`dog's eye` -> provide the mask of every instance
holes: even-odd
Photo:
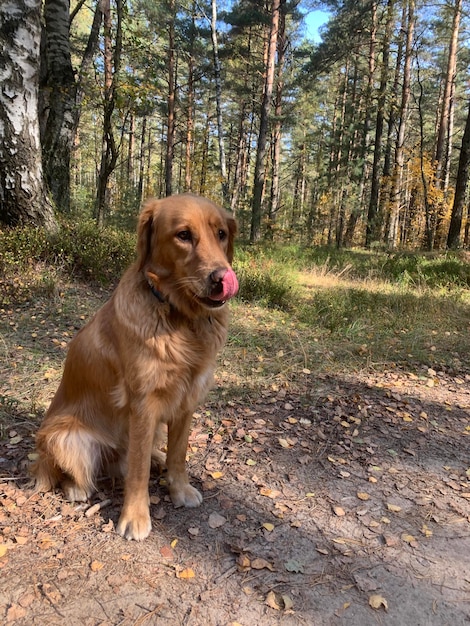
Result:
[[[226,239],[227,235],[227,234],[224,230],[220,230],[219,229],[218,234],[220,241],[224,241]]]
[[[192,236],[190,231],[188,230],[184,230],[177,233],[177,238],[181,240],[181,241],[188,242],[192,240]]]

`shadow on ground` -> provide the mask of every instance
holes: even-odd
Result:
[[[12,425],[1,444],[0,523],[2,538],[0,613],[7,623],[89,625],[189,624],[194,625],[304,624],[360,626],[379,623],[392,626],[462,624],[470,622],[470,492],[468,446],[470,397],[468,380],[442,375],[434,384],[402,371],[370,378],[330,376],[306,377],[303,393],[283,389],[262,393],[250,406],[229,390],[227,403],[218,389],[198,414],[190,443],[189,465],[194,484],[205,494],[202,507],[194,510],[175,510],[168,500],[161,476],[153,475],[150,486],[153,532],[143,543],[126,542],[114,533],[122,498],[122,487],[104,479],[93,503],[111,499],[111,505],[88,517],[83,508],[65,502],[60,494],[37,495],[28,490],[26,468],[33,445],[34,419],[11,411]]]

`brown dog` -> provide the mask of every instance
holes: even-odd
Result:
[[[210,388],[217,353],[226,340],[228,317],[225,302],[237,293],[238,283],[231,266],[236,223],[229,214],[206,199],[187,194],[146,202],[139,217],[137,260],[125,273],[112,297],[70,343],[61,383],[36,437],[38,458],[33,470],[38,491],[48,491],[60,483],[69,501],[87,500],[94,491],[97,473],[118,470],[125,478],[125,497],[117,531],[128,539],[144,540],[151,530],[148,485],[152,455],[159,459],[158,435],[166,423],[168,428],[167,479],[171,498],[175,506],[196,507],[202,502],[202,496],[189,482],[185,466],[188,439],[193,411]]]

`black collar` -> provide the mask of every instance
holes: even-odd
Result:
[[[150,279],[146,276],[146,279],[152,293],[159,301],[161,303],[165,303],[166,301],[162,293],[158,290],[156,288]]]

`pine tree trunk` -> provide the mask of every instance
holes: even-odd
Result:
[[[270,230],[275,223],[280,204],[280,173],[282,116],[283,76],[286,50],[287,46],[285,31],[285,13],[281,9],[280,16],[280,22],[277,46],[278,50],[277,76],[274,112],[275,121],[272,136],[272,172],[271,191],[269,207],[269,224]]]
[[[185,191],[191,191],[192,187],[192,167],[193,145],[194,119],[194,43],[196,27],[195,23],[197,6],[194,2],[191,19],[190,40],[188,64],[187,95],[186,135],[185,150]]]
[[[436,184],[445,191],[444,187],[446,178],[446,174],[449,169],[449,162],[450,156],[449,143],[451,143],[451,137],[449,137],[449,131],[452,125],[451,119],[453,112],[452,98],[454,91],[454,87],[456,72],[458,40],[460,21],[462,9],[462,0],[455,0],[452,29],[449,50],[446,75],[444,81],[444,86],[441,111],[437,137],[435,158],[436,164]]]
[[[140,204],[144,199],[144,184],[145,162],[146,155],[145,154],[145,145],[147,130],[147,117],[144,117],[142,121],[141,136],[140,150],[139,159],[139,168],[138,191],[138,199]]]
[[[95,209],[95,217],[98,224],[103,224],[108,202],[108,192],[110,177],[116,166],[119,154],[119,149],[115,139],[112,119],[116,101],[116,80],[120,65],[122,45],[122,20],[123,0],[116,0],[116,8],[117,18],[115,44],[113,49],[111,38],[112,21],[111,16],[110,0],[103,0],[102,5],[104,21],[104,110],[101,160],[99,173]]]
[[[12,0],[7,3],[0,3],[0,69],[2,76],[0,95],[0,126],[2,130],[2,140],[0,144],[0,222],[12,226],[28,223],[44,227],[51,231],[56,229],[56,223],[51,202],[48,198],[43,178],[43,172],[38,114],[38,90],[41,28],[40,23],[40,14],[41,2],[37,0]]]
[[[395,160],[391,194],[391,205],[390,220],[388,236],[388,246],[394,248],[399,244],[400,231],[399,227],[401,199],[401,190],[403,174],[405,154],[405,135],[408,112],[408,108],[411,92],[411,67],[413,47],[413,37],[415,21],[415,0],[403,0],[408,1],[407,10],[407,19],[405,52],[401,101],[399,115],[399,124],[395,150]]]
[[[377,107],[376,124],[373,162],[371,178],[371,190],[367,217],[366,236],[365,244],[368,248],[372,242],[378,240],[380,236],[380,228],[382,220],[379,209],[380,177],[380,164],[382,157],[382,145],[385,115],[385,110],[389,71],[390,42],[391,38],[393,24],[394,0],[388,0],[387,9],[387,17],[382,48],[382,65]]]
[[[266,149],[269,117],[271,106],[275,71],[276,49],[279,26],[280,10],[281,0],[272,0],[271,7],[271,21],[268,50],[264,90],[260,116],[260,122],[256,158],[254,177],[254,183],[250,240],[252,242],[259,240],[261,233],[261,226],[263,195],[265,182],[266,156]]]
[[[75,131],[74,113],[77,87],[71,60],[70,39],[70,9],[68,0],[44,0],[44,14],[45,26],[43,33],[45,43],[43,47],[45,53],[42,60],[43,65],[40,97],[44,100],[41,106],[46,118],[42,123],[44,131],[42,137],[43,164],[45,179],[57,209],[68,214],[70,210],[70,163]]]
[[[170,18],[168,29],[168,54],[167,59],[168,81],[167,112],[167,133],[166,148],[165,171],[165,196],[171,196],[173,187],[173,169],[174,151],[176,123],[175,102],[175,76],[176,72],[175,68],[176,64],[175,55],[175,0],[170,0],[169,4]]]
[[[211,36],[214,66],[214,73],[216,97],[216,106],[217,122],[220,172],[223,199],[225,204],[228,205],[229,199],[227,173],[223,128],[222,105],[221,68],[218,51],[217,30],[217,0],[211,0],[212,11],[211,24]]]
[[[462,142],[457,175],[454,200],[452,211],[450,225],[447,240],[447,248],[457,248],[460,244],[460,236],[464,211],[466,200],[466,191],[470,175],[470,100],[469,102],[469,108]],[[467,220],[467,229],[465,235],[465,243],[468,244],[468,232],[469,220]],[[470,208],[469,210],[469,218],[470,216]]]

